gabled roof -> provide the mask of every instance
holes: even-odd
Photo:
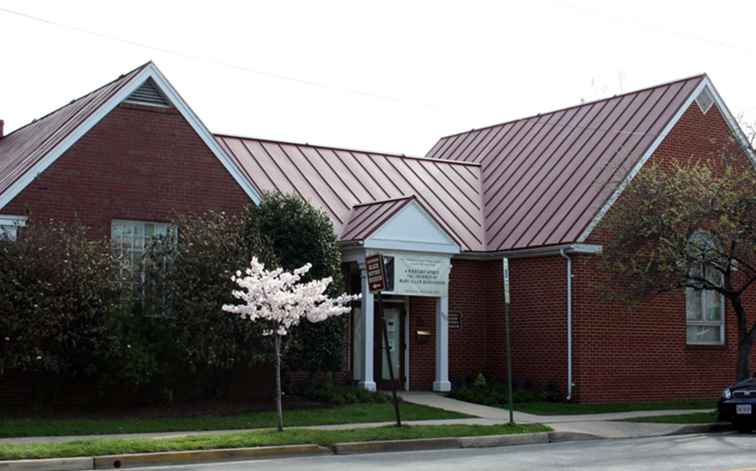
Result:
[[[481,163],[487,251],[495,251],[582,242],[616,195],[649,156],[701,90],[708,85],[716,95],[705,74],[568,108],[441,138],[426,155],[430,158]]]
[[[29,124],[18,129],[0,139],[0,209],[7,204],[83,135],[147,81],[156,87],[166,100],[177,109],[250,197],[254,201],[259,201],[259,195],[234,162],[219,146],[208,130],[152,62],[148,62],[111,82]]]
[[[350,220],[353,206],[357,205],[413,196],[443,229],[450,234],[463,250],[483,251],[483,228],[480,197],[480,166],[475,164],[354,150],[223,135],[215,135],[223,148],[232,155],[261,192],[274,191],[297,194],[327,213],[334,224],[337,234],[344,234],[344,228]]]
[[[361,241],[367,239],[377,230],[399,211],[415,198],[414,196],[403,197],[378,201],[355,205],[346,224],[344,226],[340,238],[343,241]]]

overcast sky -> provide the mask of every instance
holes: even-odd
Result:
[[[153,60],[213,132],[421,155],[442,135],[501,122],[704,72],[708,73],[733,112],[751,122],[756,120],[754,17],[756,2],[720,0],[716,2],[641,0],[631,2],[535,0],[510,2],[438,1],[333,1],[133,1],[123,2],[0,0],[0,118],[6,121],[6,133],[111,80],[146,61]]]

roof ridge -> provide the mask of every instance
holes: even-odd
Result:
[[[462,135],[477,131],[493,128],[531,119],[564,111],[594,104],[651,90],[699,78],[702,79],[707,77],[707,73],[702,73],[670,81],[618,94],[611,96],[588,101],[578,104],[564,107],[552,110],[546,112],[538,113],[519,118],[509,120],[495,124],[441,136],[440,139],[444,139]]]
[[[11,135],[36,123],[79,101],[111,85],[119,80],[140,70],[146,67],[150,64],[152,64],[152,60],[151,60],[127,72],[121,74],[114,79],[78,97],[38,118],[36,118],[29,122],[15,129],[11,132],[0,137],[0,139],[4,139]]]
[[[390,153],[334,146],[305,143],[266,138],[219,133],[213,133],[214,136],[222,138],[228,138],[246,140],[250,140],[280,144],[311,147],[314,148],[325,149],[370,155],[378,155],[388,157],[417,160],[447,164],[480,167],[481,163],[456,161],[445,159],[441,159],[408,155],[404,154]]]
[[[415,193],[411,195],[398,197],[376,200],[370,202],[360,203],[351,206],[354,208],[373,205],[405,200],[416,199]]]

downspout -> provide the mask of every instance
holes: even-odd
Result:
[[[565,400],[569,402],[572,398],[573,382],[573,358],[572,313],[572,260],[566,252],[567,248],[561,248],[560,255],[566,259],[566,295],[567,349],[567,394]]]

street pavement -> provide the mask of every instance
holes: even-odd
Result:
[[[148,468],[143,470],[240,471],[308,470],[315,471],[368,471],[390,468],[406,471],[515,470],[610,470],[625,471],[648,470],[660,471],[697,470],[733,470],[756,469],[756,435],[742,435],[727,433],[648,438],[586,441],[480,449],[465,449],[338,456],[329,456],[289,459],[277,459],[242,462]]]

